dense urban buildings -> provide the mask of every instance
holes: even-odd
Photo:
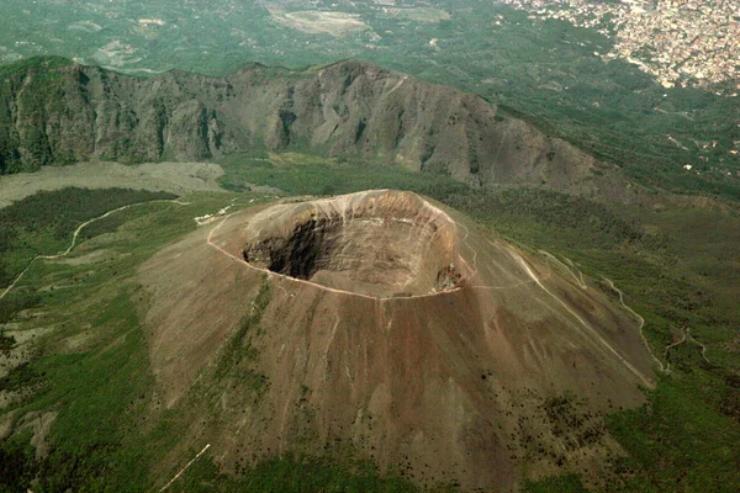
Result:
[[[618,2],[601,2],[585,0],[500,0],[505,4],[531,12],[533,18],[564,20],[578,26],[596,29],[606,35],[615,36],[615,43],[610,51],[601,55],[607,59],[619,57],[637,65],[644,71],[656,77],[664,87],[695,85],[707,87],[727,81],[737,80],[738,66],[738,54],[740,50],[740,29],[738,23],[738,3],[731,0],[625,0]],[[731,90],[734,94],[737,84]]]

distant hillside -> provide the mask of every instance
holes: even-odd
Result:
[[[257,147],[271,150],[306,149],[326,155],[392,163],[417,171],[443,173],[476,187],[505,184],[543,185],[558,190],[590,194],[624,191],[615,169],[598,161],[565,141],[547,136],[528,123],[497,111],[497,107],[476,96],[443,86],[431,84],[363,62],[349,61],[298,71],[253,65],[220,79],[175,70],[154,78],[139,78],[96,67],[78,65],[58,59],[35,59],[2,69],[3,80],[0,90],[0,173],[34,170],[43,165],[95,159],[135,162],[168,160],[205,160]]]

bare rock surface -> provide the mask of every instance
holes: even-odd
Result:
[[[399,297],[430,294],[458,287],[467,268],[460,255],[456,227],[452,219],[440,209],[413,193],[377,192],[370,194],[356,194],[295,204],[277,205],[259,213],[248,224],[246,234],[249,241],[243,251],[244,259],[251,264],[277,273],[308,280],[333,288],[379,297]]]
[[[378,190],[331,198],[261,206],[239,211],[199,230],[156,254],[140,270],[139,279],[151,295],[147,316],[151,360],[165,407],[202,408],[202,418],[192,424],[192,435],[212,443],[221,466],[227,471],[263,458],[290,452],[316,454],[354,452],[377,463],[383,471],[397,471],[423,484],[458,482],[465,490],[516,491],[526,462],[528,478],[574,470],[595,481],[606,481],[604,464],[621,451],[603,424],[603,414],[618,407],[638,406],[645,400],[639,386],[652,387],[654,380],[651,356],[641,340],[638,321],[590,281],[574,276],[561,265],[506,241],[454,211],[409,192]]]
[[[53,68],[38,66],[10,75],[0,89],[0,173],[34,170],[43,165],[98,159],[125,163],[163,160],[198,161],[256,148],[273,150],[302,149],[329,156],[356,157],[421,172],[442,173],[475,186],[523,184],[541,186],[569,192],[629,200],[626,184],[618,169],[597,160],[561,139],[550,137],[527,122],[501,112],[497,106],[477,96],[356,61],[343,62],[296,71],[254,64],[220,79],[175,70],[152,78],[134,77],[91,66],[70,65]]]

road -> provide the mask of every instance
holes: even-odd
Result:
[[[184,206],[190,204],[177,199],[162,199],[135,203],[126,205],[115,209],[110,210],[103,214],[88,220],[80,224],[73,233],[69,246],[63,251],[57,254],[49,255],[38,255],[32,258],[24,269],[16,277],[10,285],[6,287],[4,291],[0,294],[0,300],[4,299],[24,276],[34,262],[39,259],[46,260],[53,260],[64,257],[69,254],[73,250],[77,243],[78,237],[85,227],[99,220],[106,218],[115,213],[134,207],[145,204],[159,203],[160,202],[173,203]]]

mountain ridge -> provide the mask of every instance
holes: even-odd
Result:
[[[624,201],[626,182],[617,167],[601,162],[559,138],[550,137],[527,122],[502,113],[497,106],[476,95],[424,81],[362,61],[350,60],[299,70],[251,64],[225,77],[213,77],[177,70],[146,78],[126,75],[100,67],[74,64],[52,63],[25,63],[15,72],[8,68],[0,92],[0,173],[34,170],[43,165],[99,159],[131,163],[167,160],[185,161],[215,159],[230,153],[258,148],[271,150],[304,149],[334,157],[357,158],[401,166],[413,171],[442,173],[475,187],[503,185],[545,186],[556,190],[591,195],[619,192]]]

